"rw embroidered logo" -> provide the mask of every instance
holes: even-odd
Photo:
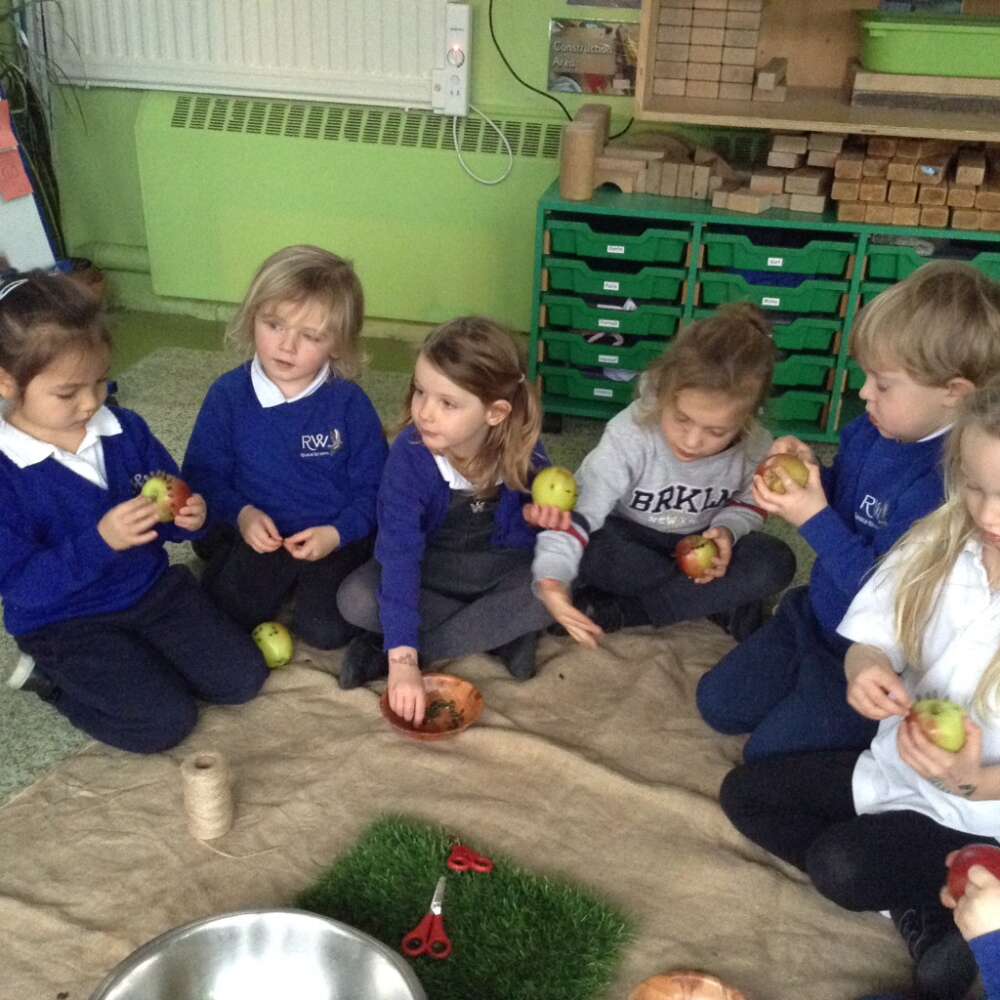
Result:
[[[301,457],[316,457],[324,455],[332,455],[341,450],[344,444],[340,430],[335,428],[324,433],[316,434],[306,434],[301,436]]]

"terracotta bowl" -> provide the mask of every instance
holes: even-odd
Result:
[[[387,690],[381,695],[380,708],[383,715],[393,728],[413,739],[423,741],[439,740],[451,737],[472,725],[480,718],[484,705],[482,695],[471,682],[449,674],[428,673],[424,675],[424,683],[427,694],[427,709],[424,721],[418,728],[396,715],[389,706]]]
[[[629,1000],[747,1000],[746,995],[726,985],[715,977],[704,973],[688,971],[678,971],[652,977],[639,984],[630,994]]]

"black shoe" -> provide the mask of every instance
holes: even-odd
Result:
[[[529,632],[491,651],[491,653],[500,659],[514,678],[518,680],[526,680],[535,676],[536,670],[536,653],[538,638],[538,632]]]
[[[914,981],[918,997],[924,1000],[963,1000],[978,975],[978,968],[971,951],[956,927],[950,913],[942,907],[929,905],[891,912],[891,916],[915,962]]]
[[[346,648],[339,676],[339,686],[343,689],[351,689],[388,676],[389,667],[387,654],[382,648],[382,636],[374,633],[364,633],[350,640]]]
[[[708,616],[709,620],[718,625],[738,642],[742,642],[763,625],[766,618],[763,602],[755,601],[737,607],[728,611],[716,613]]]

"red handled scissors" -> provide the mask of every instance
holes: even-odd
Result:
[[[447,867],[453,871],[461,873],[472,871],[478,873],[491,873],[494,867],[493,861],[488,857],[478,854],[461,843],[454,845],[447,860]]]
[[[428,912],[418,925],[402,939],[401,950],[406,956],[414,958],[424,955],[440,960],[447,959],[452,951],[452,944],[444,928],[442,913],[447,876],[441,876],[437,883]]]

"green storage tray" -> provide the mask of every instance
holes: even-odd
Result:
[[[634,273],[594,270],[585,261],[569,258],[546,257],[545,262],[549,277],[549,285],[554,290],[601,296],[614,296],[624,298],[663,300],[672,303],[678,301],[687,274],[684,270],[647,266]]]
[[[861,60],[865,69],[880,73],[991,78],[1000,78],[1000,18],[989,17],[894,14],[883,12],[866,12],[859,15],[862,37]]]
[[[860,287],[861,301],[863,306],[868,304],[881,293],[891,287],[892,283],[869,282],[863,282]]]
[[[782,272],[810,275],[829,275],[841,277],[845,274],[847,263],[854,250],[854,243],[819,240],[813,241],[801,248],[791,248],[776,246],[764,246],[754,243],[745,235],[708,232],[702,237],[707,249],[707,263],[713,267]]]
[[[847,366],[847,371],[846,388],[850,390],[859,390],[863,385],[866,379],[864,371],[856,361],[850,360]]]
[[[662,355],[667,342],[660,339],[639,341],[629,346],[618,347],[604,343],[598,344],[588,343],[582,335],[576,332],[544,331],[542,337],[546,361],[557,361],[583,367],[614,367],[641,372],[653,361]]]
[[[792,322],[771,326],[775,345],[782,351],[830,351],[833,347],[836,338],[842,329],[842,323],[838,320],[831,320],[808,316],[795,318]],[[694,312],[695,319],[702,319],[714,315],[714,310],[699,309]]]
[[[826,383],[830,373],[836,364],[836,359],[831,357],[803,355],[794,355],[776,364],[773,381],[774,386],[822,387]]]
[[[541,297],[547,308],[547,326],[564,327],[586,330],[619,332],[627,334],[671,336],[676,332],[681,312],[680,307],[645,305],[633,311],[599,309],[576,297],[545,294]]]
[[[808,279],[796,287],[786,287],[751,284],[738,275],[720,273],[702,272],[699,277],[703,303],[710,305],[719,305],[734,302],[751,302],[763,309],[780,310],[784,312],[836,314],[840,308],[841,299],[847,290],[847,283],[816,279]]]
[[[900,246],[875,245],[869,247],[865,254],[868,264],[867,278],[872,279],[894,281],[903,280],[923,265],[934,260],[949,259],[945,257],[930,258],[919,255],[912,247]],[[984,251],[966,261],[992,278],[1000,280],[1000,252]]]
[[[543,364],[539,368],[539,375],[542,379],[543,391],[543,404],[549,393],[559,396],[583,400],[590,400],[594,399],[623,406],[632,401],[639,377],[627,382],[592,377],[574,368]]]
[[[830,401],[830,393],[802,390],[788,390],[770,396],[765,404],[765,418],[770,421],[800,421],[817,424],[822,418],[824,409]]]
[[[647,262],[678,263],[683,259],[690,240],[690,228],[676,229],[649,228],[640,234],[615,234],[595,231],[585,222],[554,219],[549,221],[547,227],[551,240],[551,251],[557,254]]]

